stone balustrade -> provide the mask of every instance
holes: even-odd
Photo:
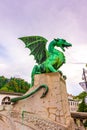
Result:
[[[83,112],[71,112],[71,116],[74,120],[75,126],[75,130],[87,130],[87,128],[84,127],[84,124],[87,119],[87,113]]]

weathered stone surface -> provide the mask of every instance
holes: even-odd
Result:
[[[73,121],[72,121],[69,109],[67,94],[66,89],[66,85],[64,80],[60,75],[59,73],[49,73],[47,74],[36,75],[35,78],[35,83],[33,88],[26,93],[29,93],[36,88],[41,85],[44,84],[48,85],[49,89],[49,91],[45,98],[40,98],[44,90],[43,89],[37,92],[37,93],[30,97],[26,99],[20,101],[13,106],[12,111],[8,109],[6,110],[11,112],[9,113],[8,113],[10,117],[10,121],[12,117],[12,119],[15,125],[15,130],[21,130],[24,126],[24,130],[74,130],[74,128]],[[9,130],[8,128],[7,130]]]

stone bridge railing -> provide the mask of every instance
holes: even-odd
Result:
[[[75,130],[87,130],[87,128],[84,127],[84,123],[87,119],[87,113],[85,112],[71,112],[71,116],[74,120],[75,126]]]

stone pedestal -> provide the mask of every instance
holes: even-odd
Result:
[[[75,130],[74,128],[74,124],[70,114],[68,100],[67,96],[66,85],[64,80],[60,75],[59,73],[49,73],[45,74],[40,74],[35,76],[34,87],[29,90],[26,94],[29,93],[36,88],[43,84],[46,84],[49,88],[49,90],[45,98],[40,98],[44,90],[43,89],[39,91],[30,97],[26,99],[20,101],[15,104],[14,104],[13,108],[10,112],[10,119],[11,117],[14,123],[14,119],[15,121],[15,130],[52,130]]]

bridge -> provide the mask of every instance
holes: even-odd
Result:
[[[84,123],[87,119],[87,113],[85,112],[71,112],[71,116],[74,120],[75,126],[75,130],[87,130],[87,128],[84,127]]]

